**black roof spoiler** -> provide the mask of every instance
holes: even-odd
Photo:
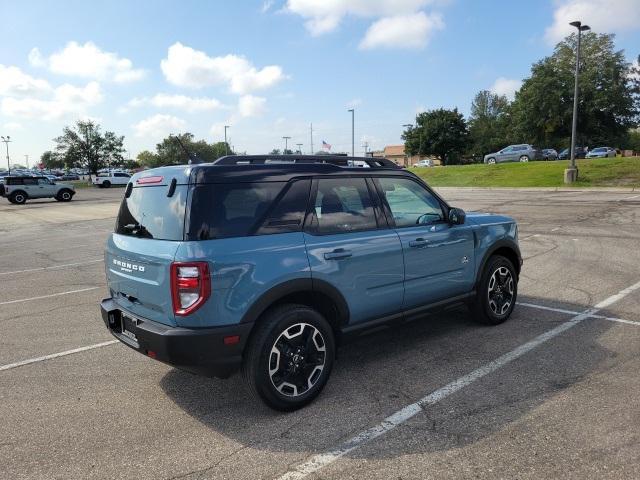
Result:
[[[356,167],[362,162],[368,165],[369,168],[393,168],[397,169],[401,168],[393,162],[385,158],[363,157],[354,157],[331,155],[319,155],[290,154],[286,155],[236,155],[224,156],[212,163],[216,165],[280,165],[297,164],[328,164],[343,167]]]

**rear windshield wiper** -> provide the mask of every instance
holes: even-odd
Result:
[[[153,238],[149,231],[142,225],[138,223],[130,223],[132,224],[127,224],[123,226],[124,230],[133,234],[137,236],[148,238]]]

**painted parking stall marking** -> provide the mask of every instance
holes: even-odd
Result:
[[[442,400],[480,379],[521,357],[535,348],[572,328],[586,319],[594,316],[599,311],[622,299],[640,288],[640,281],[601,301],[593,307],[577,314],[567,321],[525,343],[487,364],[461,377],[394,413],[378,424],[356,435],[344,442],[336,448],[324,453],[315,455],[302,464],[284,473],[278,480],[298,480],[306,477],[333,463],[342,457],[399,426],[419,413],[425,408]]]
[[[95,349],[111,345],[118,343],[117,339],[100,343],[77,348],[61,352],[25,360],[5,365],[0,366],[0,371],[4,371],[31,364],[60,357]]]
[[[27,298],[8,301],[0,302],[0,306],[38,300],[55,297],[71,294],[78,293],[95,290],[103,287],[89,287],[87,288],[79,289],[68,291],[51,294],[40,296]]]

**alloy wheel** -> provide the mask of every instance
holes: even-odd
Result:
[[[503,266],[496,269],[490,278],[488,286],[488,303],[491,310],[494,314],[500,316],[505,314],[509,309],[512,304],[514,296],[514,282],[512,274],[508,268]]]
[[[277,338],[273,345],[269,354],[268,371],[270,379],[274,387],[283,395],[291,397],[297,397],[307,392],[318,382],[327,361],[325,340],[321,332],[315,326],[305,323],[297,323],[286,328]]]

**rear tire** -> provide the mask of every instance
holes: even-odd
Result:
[[[17,192],[13,192],[9,197],[9,199],[12,203],[19,204],[23,204],[26,202],[27,198],[27,194],[25,192],[19,191],[15,191]]]
[[[104,188],[110,188],[111,186],[111,182],[107,180],[106,180],[102,182],[101,186]]]
[[[304,305],[288,304],[274,308],[262,316],[248,343],[242,367],[242,374],[251,393],[271,408],[280,411],[290,411],[298,409],[313,401],[323,389],[331,373],[335,355],[335,341],[332,328],[322,315],[315,310]]]
[[[522,155],[519,159],[519,160],[521,163],[525,163],[529,161],[529,157],[525,155]]]
[[[473,308],[476,321],[486,325],[497,325],[506,321],[510,316],[517,300],[517,289],[518,277],[515,268],[509,259],[500,255],[494,255],[487,261],[481,277]]]

